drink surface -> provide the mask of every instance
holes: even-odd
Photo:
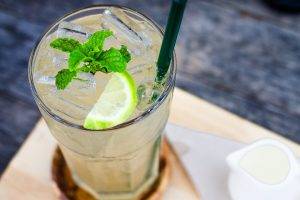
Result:
[[[104,44],[104,50],[108,49],[111,47],[120,48],[121,45],[126,45],[131,54],[132,58],[127,66],[127,70],[131,75],[135,81],[137,87],[138,99],[138,104],[133,115],[129,118],[131,119],[139,115],[148,109],[153,103],[153,95],[157,96],[161,94],[164,88],[160,87],[153,88],[155,84],[156,68],[156,63],[162,39],[160,34],[155,27],[141,19],[132,18],[126,13],[116,8],[112,8],[100,14],[92,15],[83,17],[70,22],[61,22],[56,31],[49,35],[41,43],[38,50],[34,67],[33,76],[34,84],[40,97],[45,104],[53,113],[70,122],[78,125],[82,125],[86,117],[100,96],[112,75],[98,72],[94,75],[82,72],[78,76],[79,80],[73,80],[65,90],[58,90],[55,85],[55,76],[59,70],[67,67],[67,54],[51,48],[50,44],[55,38],[62,37],[71,37],[83,42],[95,31],[106,29],[113,31],[114,35],[107,39]]]

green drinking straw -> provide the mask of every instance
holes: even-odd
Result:
[[[164,36],[157,63],[157,71],[156,82],[161,83],[164,78],[165,74],[168,72],[169,66],[171,61],[177,38],[180,27],[182,20],[185,7],[187,0],[173,0],[171,8],[169,14],[166,28]]]

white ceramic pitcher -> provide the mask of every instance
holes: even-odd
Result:
[[[299,165],[292,151],[285,145],[275,140],[269,139],[263,139],[238,151],[231,154],[227,157],[227,162],[230,168],[230,173],[228,179],[228,189],[233,200],[300,200],[300,170]]]

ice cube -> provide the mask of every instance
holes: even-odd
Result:
[[[111,49],[109,48],[113,47],[119,49],[121,48],[121,42],[114,37],[109,37],[105,40],[103,48],[105,50]]]
[[[90,28],[81,26],[77,24],[70,22],[66,22],[64,21],[60,23],[56,32],[56,36],[59,37],[71,37],[83,42],[89,37],[93,30]],[[46,49],[41,56],[43,60],[45,60],[43,63],[48,60],[59,70],[60,70],[67,67],[68,63],[67,62],[68,58],[68,54],[51,48],[48,48],[50,44],[55,38],[56,37],[50,36],[47,39],[45,48],[42,49]],[[47,63],[47,66],[51,64]]]
[[[45,100],[50,104],[52,109],[56,111],[59,115],[74,120],[79,123],[83,123],[82,122],[90,110],[93,105],[94,105],[98,98],[96,90],[96,83],[95,79],[93,75],[88,73],[80,73],[64,90],[58,90],[55,86],[49,89],[46,97],[45,95]]]
[[[151,82],[147,82],[149,83],[146,83],[139,85],[137,89],[138,99],[138,103],[137,108],[138,110],[143,111],[147,109],[151,104],[151,100],[153,89],[153,84]]]
[[[79,73],[76,78],[71,81],[67,87],[63,90],[58,90],[55,88],[56,89],[51,92],[54,92],[57,96],[62,97],[71,101],[75,102],[78,100],[86,99],[95,95],[96,91],[96,81],[93,75],[89,73]],[[45,82],[43,83],[51,83],[51,79],[54,83],[55,85],[55,78],[47,77],[41,77],[40,80]]]
[[[74,38],[81,42],[85,42],[90,35],[94,32],[96,31],[91,28],[82,26],[75,23],[63,21],[59,25],[56,33],[57,35],[57,37],[67,37]],[[55,50],[52,50],[52,56],[51,54],[53,64],[55,65],[57,69],[61,69],[66,67],[67,65],[67,61],[68,57],[67,54],[62,53]]]
[[[65,91],[57,90],[56,88],[52,88],[52,89],[48,95],[49,96],[45,96],[45,101],[47,101],[53,111],[57,113],[60,116],[65,119],[73,121],[79,124],[82,122],[89,111],[91,109],[88,104],[84,103],[84,101],[80,101],[74,97],[73,98],[72,94],[67,94],[67,92]]]
[[[74,80],[74,82],[72,86],[73,87],[78,88],[76,89],[81,89],[82,91],[82,88],[85,92],[85,89],[88,89],[89,92],[94,92],[89,90],[92,90],[90,89],[95,90],[96,85],[96,81],[93,74],[89,73],[82,73],[84,72],[77,74],[77,80]]]
[[[150,45],[151,47],[151,39],[143,30],[142,26],[139,26],[139,22],[135,21],[129,17],[122,11],[116,8],[111,8],[113,9],[106,9],[103,13],[102,22],[101,26],[105,29],[109,29],[113,31],[114,32],[114,36],[123,44],[124,44],[128,47],[130,51],[136,55],[141,55]]]
[[[157,69],[156,68],[156,56],[150,55],[152,54],[148,51],[146,52],[148,53],[143,56],[138,56],[131,60],[127,67],[127,69],[130,73],[135,74],[139,73],[143,71],[148,71],[152,69],[153,70]]]
[[[55,77],[47,76],[42,76],[38,77],[36,82],[39,84],[51,85],[55,85]]]
[[[131,72],[129,73],[133,75],[136,74],[141,73],[145,66],[144,64],[139,64],[137,65],[131,66],[127,68],[128,72]]]
[[[57,37],[71,37],[76,39],[80,41],[80,42],[84,42],[91,34],[92,33],[96,31],[92,29],[91,28],[82,26],[71,22],[68,22],[64,21],[59,24],[57,32]]]
[[[51,50],[56,52],[53,52],[52,56],[51,54],[52,58],[52,62],[57,69],[62,69],[67,67],[67,62],[68,58],[67,54],[62,53],[58,52],[55,51],[55,50]]]
[[[137,89],[138,102],[137,107],[138,110],[142,110],[148,105],[149,101],[149,90],[147,90],[147,86],[144,84],[142,84],[138,86]]]
[[[52,48],[50,48],[50,43],[56,38],[52,36],[48,36],[50,37],[47,37],[45,43],[43,43],[40,49],[39,54],[37,58],[37,63],[41,64],[43,65],[39,67],[40,69],[42,68],[47,70],[53,68],[54,65],[55,67],[55,68],[59,70],[67,67],[67,64],[68,54]]]

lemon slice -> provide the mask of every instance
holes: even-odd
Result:
[[[106,86],[104,90],[96,103],[85,119],[84,126],[86,129],[97,130],[108,128],[115,126],[124,122],[132,115],[136,107],[137,103],[137,96],[135,83],[131,75],[127,72],[120,73],[114,73],[109,81]]]

